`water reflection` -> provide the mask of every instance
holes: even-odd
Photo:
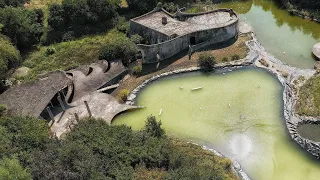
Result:
[[[249,23],[253,28],[263,46],[267,49],[267,51],[274,55],[279,59],[288,64],[301,68],[313,68],[315,62],[310,52],[311,52],[312,46],[320,40],[320,24],[312,21],[295,16],[291,16],[288,12],[282,9],[279,5],[272,1],[266,0],[254,0],[242,1],[224,1],[221,3],[214,6],[217,8],[232,8],[240,14],[240,18]]]

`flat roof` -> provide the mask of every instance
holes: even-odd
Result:
[[[210,29],[221,27],[228,25],[234,22],[238,19],[236,14],[230,16],[230,13],[226,11],[221,11],[217,10],[219,11],[215,11],[199,14],[195,14],[189,17],[187,17],[185,21],[180,21],[172,17],[168,14],[162,11],[152,12],[142,16],[133,19],[131,20],[151,29],[158,31],[168,36],[175,34],[180,36],[194,32]],[[167,24],[163,25],[162,22],[162,17],[167,17]]]

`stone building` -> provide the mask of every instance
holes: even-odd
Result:
[[[207,12],[192,14],[184,13],[179,10],[174,14],[171,14],[163,9],[156,9],[148,13],[130,20],[130,34],[132,35],[137,34],[143,37],[146,43],[147,44],[138,44],[142,54],[143,59],[143,63],[153,63],[167,59],[184,50],[189,49],[189,54],[195,50],[215,43],[226,41],[237,36],[238,34],[238,15],[231,9],[219,9]]]

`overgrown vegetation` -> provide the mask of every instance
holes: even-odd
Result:
[[[0,177],[13,177],[25,179],[43,180],[52,179],[152,179],[155,177],[162,179],[238,179],[231,170],[231,160],[216,156],[200,147],[167,137],[159,122],[153,117],[148,117],[144,130],[138,131],[133,131],[130,127],[124,126],[110,126],[102,120],[88,119],[82,120],[71,132],[67,134],[63,140],[57,140],[53,138],[49,138],[49,128],[44,122],[37,119],[25,117],[8,117],[6,118],[0,118],[0,140],[1,144],[0,149]]]
[[[32,53],[28,56],[23,64],[25,66],[31,68],[28,76],[23,79],[26,80],[35,79],[37,75],[46,73],[50,71],[61,69],[62,70],[67,70],[85,64],[89,64],[95,62],[99,59],[99,53],[103,47],[106,47],[106,45],[110,45],[118,47],[119,44],[129,48],[125,52],[129,53],[125,55],[131,55],[133,49],[136,50],[135,45],[127,38],[125,34],[120,32],[116,30],[112,30],[107,33],[103,35],[89,36],[78,40],[54,44],[50,46],[44,46],[40,48],[36,51]],[[124,53],[117,50],[119,49],[112,49],[117,52],[110,52],[117,55],[116,58],[122,58],[119,54]],[[54,53],[48,53],[48,49],[52,49],[50,51],[54,49]],[[111,60],[114,58],[110,57],[105,57],[106,60]],[[124,60],[128,60],[132,58],[132,56],[129,56]]]
[[[213,70],[214,67],[216,63],[215,58],[215,57],[208,53],[203,53],[199,55],[198,62],[198,66],[204,69],[205,70]]]
[[[126,101],[129,94],[129,90],[125,89],[122,89],[119,94],[118,96],[118,100],[121,102],[125,102]]]
[[[286,7],[289,12],[295,15],[299,15],[306,16],[312,18],[320,19],[320,10],[319,12],[320,6],[320,1],[316,0],[276,0],[279,1]]]
[[[21,60],[19,51],[18,51],[8,39],[0,35],[0,93],[5,89],[5,85],[3,81],[4,80],[9,76],[8,73],[9,70],[18,66]]]
[[[317,74],[306,81],[304,85],[299,89],[299,99],[296,106],[296,111],[299,115],[314,116],[312,117],[320,116],[320,75],[318,74]]]

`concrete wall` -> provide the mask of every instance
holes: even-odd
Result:
[[[162,33],[155,30],[150,30],[150,29],[135,22],[131,20],[130,23],[130,34],[132,35],[137,34],[143,37],[148,43],[149,44],[156,44],[170,40],[168,39],[170,38],[166,35]]]
[[[237,21],[233,23],[224,27],[205,30],[182,36],[173,39],[162,43],[157,44],[147,45],[142,44],[138,45],[141,50],[143,58],[143,64],[154,63],[158,61],[157,53],[159,56],[161,61],[171,57],[177,54],[183,50],[188,49],[190,44],[190,37],[195,37],[197,43],[194,47],[194,49],[198,49],[208,45],[220,42],[226,41],[238,35],[237,23],[238,25],[238,21]]]

